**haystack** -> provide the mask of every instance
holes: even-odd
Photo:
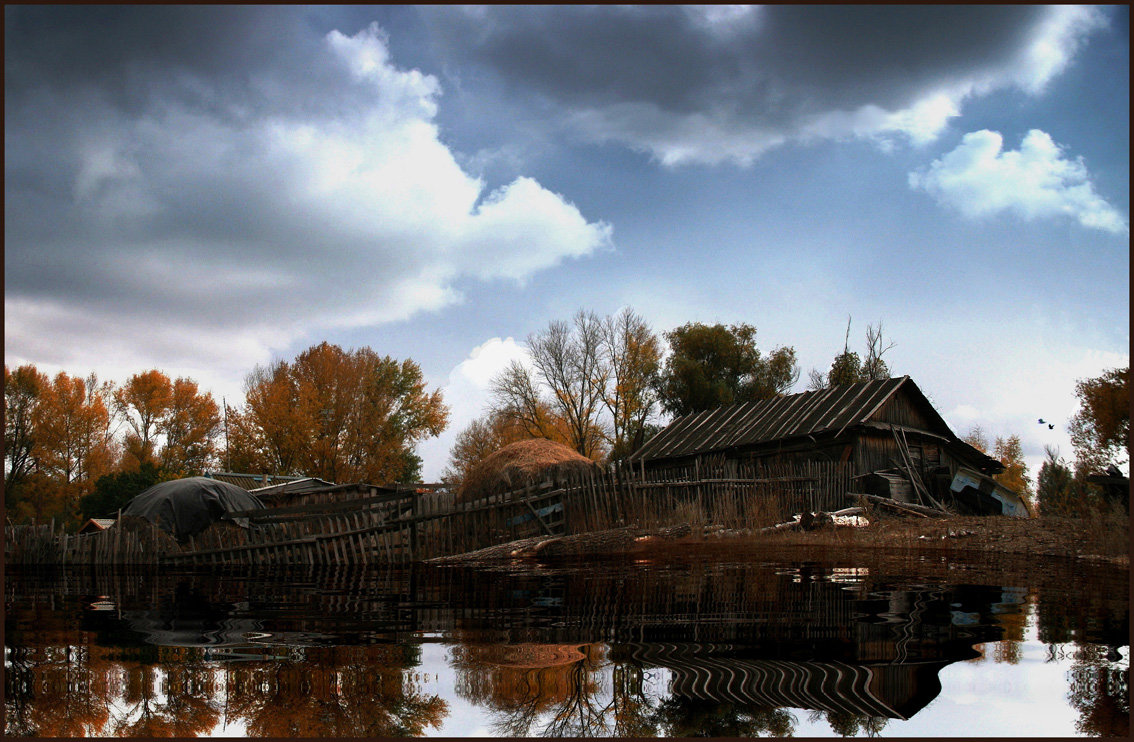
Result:
[[[601,467],[593,461],[562,444],[544,439],[531,439],[513,443],[500,448],[473,467],[462,483],[457,495],[458,501],[472,501],[495,494],[507,492],[551,479],[560,479],[589,472],[601,473]]]

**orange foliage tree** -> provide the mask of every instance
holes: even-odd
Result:
[[[171,403],[172,385],[169,377],[155,369],[130,377],[113,395],[115,410],[125,421],[132,432],[127,434],[125,443],[127,458],[134,468],[146,461],[157,463],[155,454],[156,438],[160,421]]]
[[[87,381],[60,372],[43,390],[37,410],[36,421],[39,469],[64,489],[66,502],[75,509],[80,498],[91,491],[94,480],[111,469],[113,454],[109,444],[109,413],[100,395],[92,389],[89,395]]]
[[[1069,429],[1076,454],[1076,473],[1080,476],[1101,472],[1108,463],[1125,464],[1129,462],[1129,432],[1130,418],[1129,367],[1105,371],[1101,376],[1079,381],[1076,385],[1076,393],[1081,405],[1080,409],[1072,419]]]
[[[338,482],[357,481],[380,483],[411,480],[419,476],[420,462],[412,448],[423,438],[439,434],[448,422],[448,410],[439,391],[427,391],[420,368],[411,359],[400,362],[387,356],[381,357],[368,347],[349,351],[325,342],[305,350],[291,363],[282,361],[255,369],[245,380],[245,407],[230,416],[229,458],[234,468],[283,474],[304,474]]]
[[[169,403],[164,415],[159,422],[158,430],[165,435],[165,442],[160,455],[162,467],[168,471],[183,474],[196,474],[206,470],[217,451],[216,438],[221,426],[219,409],[210,393],[199,393],[197,383],[187,378],[178,378],[171,384]]]

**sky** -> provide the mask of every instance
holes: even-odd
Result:
[[[688,322],[753,324],[759,348],[795,347],[804,391],[810,368],[827,369],[850,327],[851,349],[862,353],[867,325],[883,323],[891,372],[912,377],[958,435],[978,424],[989,438],[1018,434],[1033,477],[1049,444],[1072,459],[1067,423],[1077,409],[1074,382],[1129,363],[1129,18],[1126,6],[417,7],[399,6],[7,6],[5,10],[5,363],[121,381],[150,367],[193,379],[232,406],[243,402],[243,379],[254,368],[324,341],[416,361],[452,410],[447,432],[418,446],[426,481],[440,477],[456,434],[486,409],[492,375],[525,354],[528,336],[583,309],[607,316],[629,306],[661,333]]]

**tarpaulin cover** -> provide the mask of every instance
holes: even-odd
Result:
[[[159,483],[147,489],[134,498],[122,512],[122,516],[131,515],[143,518],[155,524],[181,541],[204,530],[213,523],[221,519],[228,513],[264,508],[263,504],[255,497],[239,486],[205,477],[192,477]]]

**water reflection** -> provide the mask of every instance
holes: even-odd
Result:
[[[1067,702],[1078,713],[1080,735],[1127,736],[1129,664],[1114,660],[1128,643],[1129,615],[1124,575],[1099,572],[1094,583],[1040,580],[1035,587],[946,584],[822,566],[769,564],[526,572],[418,568],[380,572],[312,572],[269,575],[9,574],[6,583],[5,714],[7,735],[197,736],[219,729],[256,736],[418,736],[441,731],[455,702],[479,708],[492,732],[508,736],[713,736],[790,735],[802,725],[822,722],[837,735],[881,734],[891,722],[911,719],[942,694],[941,669],[968,660],[1016,663],[1030,614],[1053,662],[1069,662]],[[444,663],[423,663],[423,647],[444,647]]]

